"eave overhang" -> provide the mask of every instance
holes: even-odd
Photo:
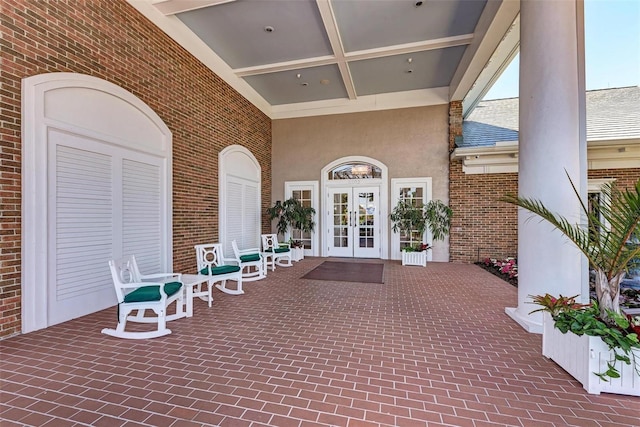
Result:
[[[450,154],[450,160],[462,162],[463,173],[468,174],[518,173],[518,141],[502,142],[493,146],[457,148]],[[587,157],[588,169],[613,169],[640,168],[640,138],[596,140],[587,142]]]

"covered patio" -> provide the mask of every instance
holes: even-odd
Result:
[[[115,307],[41,330],[3,340],[0,349],[1,422],[3,426],[202,426],[475,426],[639,426],[640,400],[635,397],[587,394],[579,383],[540,353],[541,335],[528,333],[504,312],[517,303],[517,289],[473,264],[429,263],[427,267],[402,267],[399,261],[369,260],[384,263],[384,284],[319,281],[300,278],[327,259],[307,258],[291,268],[280,268],[261,281],[246,284],[242,298],[216,292],[211,310],[204,301],[194,301],[194,317],[170,322],[171,335],[153,340],[130,341],[106,337],[99,330],[115,326]]]

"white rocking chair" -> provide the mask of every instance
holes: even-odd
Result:
[[[181,274],[165,273],[146,275],[142,275],[139,270],[134,256],[130,255],[119,260],[110,260],[109,264],[118,301],[118,323],[116,329],[103,328],[102,333],[119,338],[132,339],[145,339],[158,337],[170,334],[171,330],[166,327],[166,322],[187,316],[184,310],[184,288],[181,282]],[[130,332],[124,331],[128,320],[133,322],[146,323],[157,323],[157,330],[137,332]],[[167,315],[167,307],[174,302],[176,303],[176,314]],[[157,316],[145,317],[145,313],[148,309],[154,311]],[[138,315],[132,316],[128,315],[136,309]],[[153,282],[143,280],[164,279]]]
[[[254,248],[242,250],[239,249],[235,240],[232,241],[232,246],[235,258],[235,263],[241,268],[243,281],[254,281],[262,279],[266,277],[266,270],[263,257],[260,253],[259,248]]]
[[[231,259],[225,259],[223,255],[221,244],[201,244],[195,246],[197,261],[197,270],[199,274],[212,276],[208,283],[208,306],[212,307],[212,288],[214,283],[221,282],[215,286],[224,293],[235,295],[244,294],[242,287],[242,276],[241,267],[234,265],[225,264],[225,261],[235,261],[235,258]],[[236,289],[231,289],[226,287],[227,280],[232,280],[237,282]],[[198,292],[200,292],[200,285],[198,285]]]
[[[292,255],[290,245],[278,243],[277,234],[264,234],[261,236],[262,240],[263,255],[265,259],[265,267],[271,266],[273,272],[276,265],[283,267],[288,267],[292,266]]]

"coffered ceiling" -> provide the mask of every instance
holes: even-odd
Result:
[[[519,2],[493,0],[156,0],[129,0],[130,3],[264,112],[272,118],[280,118],[440,104],[456,99],[462,100],[473,87],[482,81],[481,75],[501,41],[509,32],[519,9]]]

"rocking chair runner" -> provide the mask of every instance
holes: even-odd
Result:
[[[143,339],[159,337],[170,334],[171,330],[166,327],[166,322],[185,317],[183,287],[180,274],[166,273],[142,275],[139,270],[134,256],[130,255],[122,259],[109,261],[110,268],[118,301],[118,323],[116,329],[103,328],[102,333],[119,338],[132,339]],[[124,331],[128,320],[133,322],[146,323],[157,323],[157,331],[130,332]],[[176,302],[176,313],[171,315],[166,315],[168,306]],[[158,317],[144,317],[147,309],[154,311]],[[163,278],[167,281],[150,282],[145,280]],[[132,316],[128,315],[136,309],[138,315]]]
[[[277,234],[264,234],[261,236],[262,240],[263,255],[265,259],[265,267],[271,266],[273,272],[276,265],[283,267],[288,267],[292,266],[292,255],[290,245],[278,243]]]
[[[259,248],[254,248],[242,250],[238,248],[237,242],[233,239],[232,246],[235,258],[235,263],[241,268],[243,280],[246,281],[254,281],[262,279],[266,277],[266,270],[263,257],[260,253]]]
[[[208,281],[208,303],[210,308],[212,304],[212,288],[214,283],[221,282],[215,286],[224,293],[235,295],[244,294],[242,287],[242,276],[241,267],[234,265],[226,264],[226,261],[235,261],[235,258],[231,259],[225,259],[223,255],[221,244],[202,244],[195,246],[197,261],[197,270],[199,274],[208,275],[213,277]],[[236,289],[231,289],[226,287],[227,280],[232,280],[237,282]],[[200,285],[198,285],[198,292],[200,292]]]

